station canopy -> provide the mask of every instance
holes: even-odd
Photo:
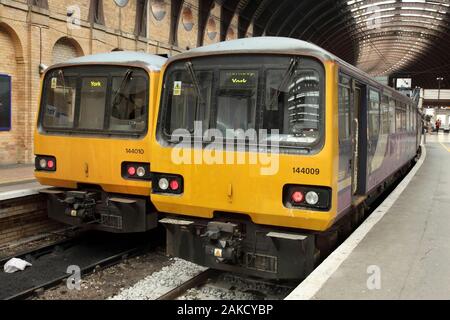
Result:
[[[413,77],[413,85],[425,88],[438,88],[437,77],[442,77],[441,88],[450,88],[450,0],[389,0],[385,1],[375,0],[215,0],[222,5],[221,39],[224,40],[234,14],[239,15],[238,27],[239,37],[245,37],[250,23],[254,23],[253,36],[285,36],[305,40],[316,44],[374,76],[405,77]],[[213,4],[214,0],[200,0],[200,5]]]

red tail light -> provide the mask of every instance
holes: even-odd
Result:
[[[53,169],[54,167],[54,161],[52,160],[48,160],[47,165],[47,166],[49,169]]]
[[[129,176],[134,176],[136,173],[136,168],[132,166],[128,167],[127,171]]]
[[[174,179],[175,180],[171,180],[170,183],[170,189],[174,191],[178,190],[179,188],[179,183],[178,181]]]
[[[304,197],[303,193],[299,191],[295,191],[292,195],[291,198],[292,202],[297,203],[297,204],[303,202],[304,198]]]

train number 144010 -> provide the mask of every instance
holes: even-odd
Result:
[[[313,175],[319,175],[320,173],[320,169],[316,168],[310,168],[298,167],[294,167],[293,169],[293,173],[296,174]]]

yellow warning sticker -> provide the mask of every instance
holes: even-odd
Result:
[[[55,77],[51,78],[51,87],[52,89],[56,89],[57,85],[57,79],[58,78]]]
[[[173,95],[176,96],[180,96],[182,91],[182,81],[174,81],[174,87],[173,92],[174,90]]]
[[[222,249],[216,248],[214,250],[214,256],[217,257],[221,258],[222,256]]]

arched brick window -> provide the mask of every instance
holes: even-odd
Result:
[[[105,21],[103,7],[103,0],[91,0],[90,4],[89,15],[89,21],[96,24],[105,25]]]
[[[148,0],[137,0],[136,7],[135,31],[135,35],[138,36],[146,37],[147,35],[147,10]]]
[[[44,9],[48,9],[49,8],[48,5],[48,0],[30,0],[30,5],[42,8]]]

